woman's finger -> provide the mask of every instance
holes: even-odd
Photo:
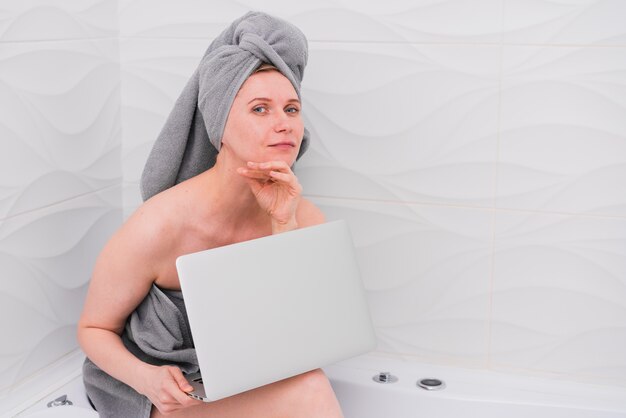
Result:
[[[196,403],[196,400],[186,394],[194,389],[193,388],[186,379],[178,367],[170,369],[170,373],[172,377],[171,384],[168,389],[170,396],[172,396],[176,403],[177,403],[184,407],[189,406]]]
[[[271,170],[279,171],[284,172],[291,172],[291,169],[287,163],[283,161],[268,161],[266,162],[248,162],[247,164],[249,168],[253,169],[270,171]]]
[[[193,387],[188,381],[185,377],[181,370],[177,367],[171,369],[171,373],[180,390],[185,392],[189,392],[193,390]]]
[[[270,178],[269,172],[267,171],[253,170],[242,168],[238,168],[238,173],[248,178],[254,179],[267,180]]]
[[[297,189],[298,189],[299,184],[294,174],[287,174],[276,171],[270,171],[270,174],[269,172],[270,177],[276,181],[279,181],[285,183],[291,187]]]
[[[186,407],[196,403],[197,401],[189,396],[186,392],[182,391],[178,385],[174,384],[173,388],[172,386],[170,394],[174,399],[176,404],[183,406],[181,407]]]

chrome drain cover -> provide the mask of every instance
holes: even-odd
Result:
[[[398,381],[398,378],[390,373],[391,372],[380,372],[380,373],[376,375],[372,378],[375,382],[380,383],[394,383]]]
[[[426,378],[422,379],[417,382],[417,386],[423,389],[428,390],[441,390],[445,388],[446,386],[444,382],[442,380],[434,378]]]

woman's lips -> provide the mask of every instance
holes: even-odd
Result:
[[[283,142],[281,142],[269,145],[269,146],[273,148],[284,149],[290,149],[295,147],[295,145],[293,142],[285,141]]]

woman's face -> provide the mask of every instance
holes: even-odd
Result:
[[[258,162],[271,161],[284,161],[291,166],[295,161],[300,147],[304,132],[304,127],[301,116],[301,104],[294,88],[288,79],[279,72],[274,70],[267,70],[252,74],[243,84],[235,98],[227,119],[222,140],[222,151],[225,147],[243,162],[252,161]]]

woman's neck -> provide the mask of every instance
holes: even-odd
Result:
[[[218,155],[216,163],[213,167],[198,177],[202,188],[205,192],[208,199],[206,200],[213,219],[221,219],[229,224],[234,225],[255,221],[269,220],[267,213],[261,209],[245,178],[236,172],[238,167],[245,167],[245,162],[237,161],[231,158],[222,158]]]

